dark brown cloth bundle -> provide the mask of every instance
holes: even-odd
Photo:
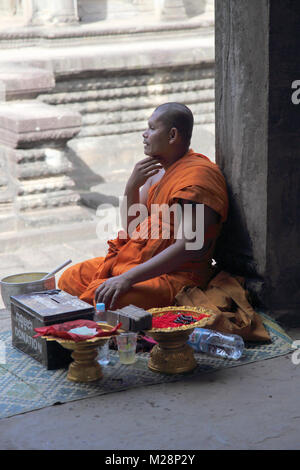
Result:
[[[223,333],[238,334],[244,339],[250,341],[270,341],[270,336],[263,324],[261,317],[254,311],[247,298],[247,293],[243,287],[244,279],[238,276],[233,276],[222,270],[211,280],[205,290],[195,287],[185,286],[176,296],[176,305],[181,306],[201,306],[213,311],[216,315],[215,321],[206,327]]]

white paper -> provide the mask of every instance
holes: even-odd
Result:
[[[89,336],[93,336],[97,334],[97,329],[95,328],[89,328],[85,326],[81,327],[78,327],[68,331],[70,332],[68,333],[73,333],[75,334]]]

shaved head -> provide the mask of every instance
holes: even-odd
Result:
[[[186,145],[190,145],[190,142],[192,135],[194,120],[193,115],[191,111],[188,107],[183,104],[175,102],[171,102],[160,105],[154,112],[158,113],[158,119],[165,124],[168,129],[175,128],[177,129],[183,141]]]

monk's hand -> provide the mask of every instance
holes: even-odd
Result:
[[[132,282],[127,278],[125,274],[124,274],[110,278],[103,283],[96,289],[95,294],[95,303],[104,303],[107,309],[113,310],[116,306],[116,302],[120,295],[127,292],[132,286]]]
[[[129,179],[130,184],[135,187],[140,187],[144,185],[148,178],[154,175],[160,171],[163,167],[158,160],[152,157],[148,157],[138,162],[137,162]]]

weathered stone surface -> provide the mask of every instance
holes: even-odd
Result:
[[[174,20],[179,19],[186,18],[186,11],[184,3],[184,0],[165,0],[163,6],[161,16],[163,20]]]
[[[216,158],[224,172],[228,183],[231,205],[230,217],[220,246],[219,261],[225,269],[245,275],[250,289],[256,302],[271,311],[274,316],[299,318],[300,296],[299,287],[300,259],[299,244],[300,234],[299,207],[299,180],[300,112],[291,100],[291,84],[296,78],[294,66],[295,56],[300,46],[297,30],[300,20],[300,4],[292,1],[230,0],[217,0],[216,19]]]
[[[267,61],[268,53],[267,46],[268,24],[266,19],[267,7],[265,2],[253,2],[253,7],[244,10],[245,2],[216,2],[216,72],[216,101],[218,105],[216,109],[216,159],[224,172],[228,183],[231,204],[230,217],[228,221],[228,249],[224,251],[227,255],[229,265],[238,264],[239,268],[255,275],[262,276],[265,270],[265,250],[267,206],[266,182],[265,178],[267,171],[267,142],[265,138],[267,131],[268,107],[268,76]],[[249,20],[254,21],[254,15],[259,12],[260,22],[245,31],[242,25],[247,15],[251,15]],[[257,45],[257,54],[252,53],[254,37]],[[234,18],[240,18],[237,27]],[[233,34],[236,40],[232,41]]]
[[[110,0],[108,3],[107,0],[78,0],[78,9],[79,17],[81,22],[86,22],[104,20],[112,21],[115,20],[119,20],[123,21],[129,18],[135,17],[139,14],[154,14],[154,0],[133,0],[129,2],[125,0]]]
[[[78,113],[64,109],[59,109],[46,104],[33,101],[20,101],[7,104],[0,104],[0,143],[13,147],[17,147],[34,142],[49,141],[53,140],[60,141],[66,141],[73,137],[79,132],[81,124],[81,117]]]
[[[55,86],[55,81],[53,73],[49,70],[30,67],[26,67],[9,65],[2,65],[0,71],[0,81],[3,85],[4,93],[3,101],[9,101],[14,99],[35,98],[38,94],[48,92]]]
[[[78,14],[80,22],[84,23],[85,22],[104,20],[107,18],[107,1],[91,0],[78,0]]]
[[[206,0],[183,0],[184,5],[186,14],[188,17],[192,17],[200,15],[204,13],[209,2]]]
[[[212,13],[201,15],[192,21],[147,22],[143,23],[135,21],[133,24],[121,23],[116,25],[113,23],[95,23],[81,25],[80,28],[68,26],[68,27],[61,26],[58,28],[40,28],[34,27],[3,29],[0,28],[0,47],[4,52],[6,48],[12,51],[19,47],[30,46],[41,47],[41,43],[46,46],[67,46],[71,45],[81,47],[83,42],[92,46],[98,43],[115,43],[116,39],[125,40],[143,40],[151,35],[159,35],[160,40],[167,38],[171,34],[179,35],[183,37],[185,34],[202,33],[213,33],[214,22]],[[13,58],[8,56],[5,61],[10,62]]]
[[[13,103],[0,105],[0,124],[1,128],[8,129],[15,132],[23,133],[25,132],[40,131],[73,127],[77,127],[81,125],[81,117],[76,113],[70,112],[67,110],[58,110],[58,109],[36,101],[20,101]]]
[[[69,41],[66,47],[55,49],[44,48],[40,45],[34,48],[25,48],[21,51],[17,49],[8,49],[1,52],[0,62],[27,65],[40,68],[50,68],[54,73],[57,80],[62,76],[67,76],[83,73],[104,70],[113,72],[125,70],[150,70],[157,67],[166,68],[180,66],[190,67],[209,62],[214,63],[214,38],[212,29],[209,34],[201,34],[201,27],[190,24],[191,33],[177,34],[176,28],[170,31],[166,30],[166,36],[160,35],[163,31],[162,27],[152,29],[151,33],[157,36],[153,41],[141,40],[118,41],[105,41],[101,44],[82,44],[82,36],[79,36],[81,43],[78,47],[73,47],[73,36],[69,35],[65,39]],[[115,31],[111,30],[112,38]]]
[[[35,0],[32,5],[32,15],[29,23],[36,25],[43,25],[49,23],[53,24],[74,23],[78,23],[77,5],[77,1],[71,0]]]

